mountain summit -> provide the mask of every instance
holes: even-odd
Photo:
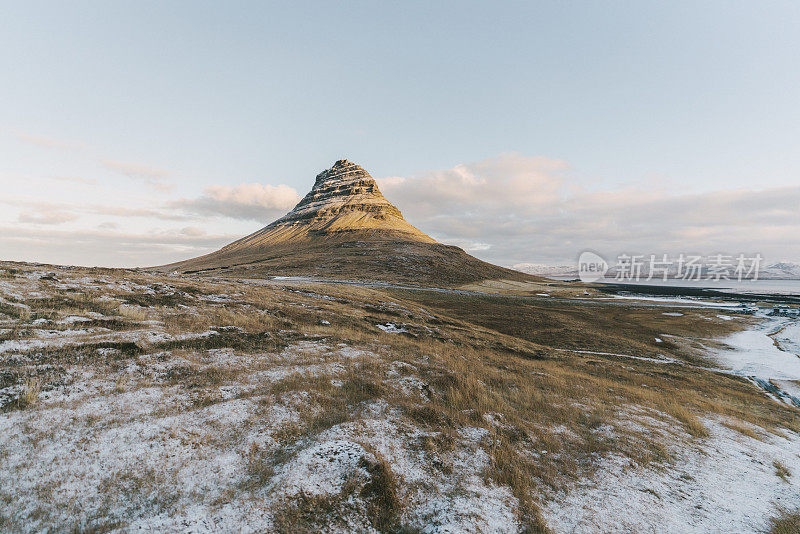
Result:
[[[360,166],[343,159],[336,162],[333,167],[318,174],[312,189],[289,213],[257,232],[224,247],[223,251],[265,246],[316,239],[345,240],[356,237],[360,239],[394,239],[432,243],[436,241],[420,231],[406,221],[399,210],[382,195],[374,179]]]
[[[472,257],[458,247],[441,244],[406,221],[399,210],[382,195],[374,179],[359,165],[343,159],[337,161],[332,167],[318,174],[312,189],[289,213],[260,230],[207,255],[157,268],[176,272],[255,277],[274,275],[293,275],[370,280],[397,281],[405,283],[455,285],[487,279],[531,279],[529,275],[492,265]]]

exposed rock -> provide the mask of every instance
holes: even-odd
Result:
[[[370,239],[396,239],[432,243],[436,241],[406,222],[400,211],[382,195],[374,179],[360,166],[345,160],[338,160],[333,167],[318,174],[312,190],[286,215],[261,230],[223,248],[227,251],[250,247],[255,247],[316,238],[344,238],[362,235],[366,232]]]

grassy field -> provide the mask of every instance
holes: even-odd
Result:
[[[0,529],[27,531],[53,524],[66,529],[105,531],[144,524],[167,529],[165,516],[189,517],[198,506],[215,521],[262,517],[264,530],[313,531],[322,528],[412,532],[440,522],[469,525],[478,515],[491,532],[495,515],[506,514],[509,530],[548,532],[541,505],[594,473],[602,458],[624,456],[640,467],[670,466],[678,448],[699,446],[710,435],[705,420],[714,419],[747,439],[762,440],[800,431],[799,411],[775,402],[743,378],[709,370],[708,348],[753,319],[720,320],[713,310],[686,309],[681,316],[665,316],[663,308],[576,303],[392,289],[163,275],[144,272],[0,264],[0,398],[5,435],[0,448]],[[332,481],[305,487],[293,478],[327,453],[345,464]],[[92,457],[92,446],[114,435],[145,453],[133,464],[113,440]],[[222,457],[232,465],[212,486],[204,473]],[[794,483],[786,469],[776,469],[775,482]],[[71,486],[81,480],[95,488],[83,494]],[[36,464],[54,460],[51,474]],[[776,519],[776,533],[793,519]],[[426,506],[437,498],[443,509]],[[129,506],[116,502],[125,494]]]

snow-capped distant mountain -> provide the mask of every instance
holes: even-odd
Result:
[[[543,264],[529,263],[519,263],[512,266],[512,269],[520,271],[529,274],[541,276],[577,276],[578,273],[576,265],[560,265],[556,266]]]
[[[541,276],[578,277],[577,265],[552,265],[532,263],[519,263],[512,266],[512,269],[529,274]],[[779,262],[761,266],[758,272],[758,278],[775,280],[784,279],[800,279],[800,263],[784,260]],[[619,266],[612,264],[605,276],[610,279],[616,276]],[[677,265],[668,269],[669,278],[678,277]],[[709,274],[707,268],[703,265],[700,276],[704,280]],[[646,278],[647,272],[644,268],[643,273]],[[731,273],[730,278],[736,278]]]
[[[779,262],[769,265],[762,269],[760,273],[760,277],[765,278],[796,279],[800,279],[800,263],[799,263],[784,260]]]

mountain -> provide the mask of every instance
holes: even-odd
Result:
[[[759,277],[773,279],[800,279],[800,263],[784,260],[767,266],[759,273]]]
[[[548,277],[578,277],[578,270],[577,265],[561,265],[553,266],[544,264],[526,263],[513,264],[513,269],[532,275]],[[766,280],[795,280],[800,279],[800,263],[783,260],[782,261],[764,266],[760,266],[758,270],[758,278]],[[605,276],[606,281],[613,282],[619,271],[619,265],[615,264],[610,266]],[[678,280],[678,266],[675,261],[668,269],[668,277]],[[705,280],[713,275],[705,264],[701,269],[700,278]],[[645,259],[642,281],[647,277],[648,269]],[[731,267],[728,279],[735,279],[737,275],[733,271],[734,267]],[[687,281],[689,285],[693,281]]]
[[[553,265],[530,263],[519,263],[512,266],[512,269],[529,274],[540,276],[571,276],[578,277],[578,272],[577,265]]]
[[[399,210],[382,195],[374,179],[360,166],[345,160],[339,160],[329,169],[317,175],[313,188],[289,213],[260,230],[207,255],[161,267],[156,269],[190,273],[217,274],[253,277],[275,275],[297,275],[333,278],[394,281],[407,283],[455,285],[489,279],[531,280],[531,276],[484,262],[469,255],[458,247],[441,244],[406,221]]]

